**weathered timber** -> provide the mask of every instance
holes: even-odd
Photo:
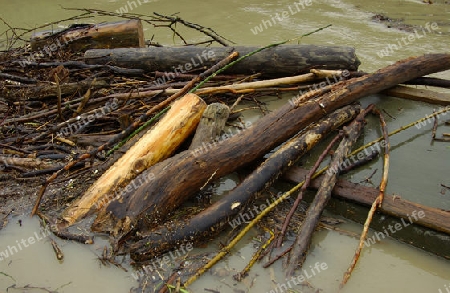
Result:
[[[145,43],[142,24],[140,20],[134,19],[123,21],[113,22],[98,24],[75,25],[61,31],[56,32],[52,31],[39,32],[35,33],[31,36],[31,47],[33,51],[42,50],[49,55],[61,48],[67,48],[73,51],[85,51],[89,49],[102,48],[108,49],[115,48],[121,48],[136,47],[141,48],[145,46]]]
[[[305,218],[301,225],[300,230],[293,244],[292,249],[289,253],[289,258],[285,276],[293,276],[295,271],[298,266],[302,266],[306,258],[306,254],[311,242],[313,232],[314,232],[319,222],[321,216],[331,196],[332,191],[337,180],[339,174],[335,172],[327,172],[324,176],[322,183],[317,192],[311,205],[308,207]],[[364,126],[364,118],[367,113],[367,109],[360,112],[353,122],[348,127],[344,127],[345,135],[334,153],[330,163],[330,170],[337,170],[351,151],[353,145],[359,137]]]
[[[303,132],[295,136],[284,144],[239,185],[211,206],[189,220],[182,223],[173,222],[152,232],[147,237],[130,245],[131,256],[134,260],[141,261],[154,257],[184,242],[200,242],[204,241],[214,234],[221,231],[230,219],[247,208],[249,202],[269,186],[287,169],[304,154],[317,144],[320,140],[331,132],[357,115],[360,106],[345,106],[322,119]]]
[[[398,195],[387,195],[384,196],[382,206],[377,211],[371,224],[371,228],[384,234],[389,224],[393,227],[400,225],[402,229],[398,230],[394,233],[389,233],[389,236],[434,254],[450,259],[450,212],[418,204],[407,200]],[[375,188],[353,183],[339,178],[332,192],[332,197],[327,206],[327,210],[345,217],[351,220],[362,224],[366,221],[368,209],[379,194],[379,190]],[[283,178],[288,181],[296,184],[303,181],[308,171],[298,167],[294,167],[284,174]],[[324,176],[320,176],[311,182],[310,188],[318,189]],[[374,240],[382,240],[386,237],[375,237]],[[421,215],[425,215],[423,218],[417,215],[422,211]]]
[[[378,210],[385,214],[404,219],[409,221],[410,216],[415,212],[415,214],[419,211],[423,211],[426,217],[414,219],[414,223],[434,230],[443,232],[450,235],[450,212],[422,205],[417,203],[411,202],[397,195],[386,195],[381,206]],[[333,195],[339,198],[355,202],[365,206],[371,206],[373,202],[379,194],[379,190],[374,188],[365,186],[340,179],[333,190]],[[285,179],[294,183],[302,182],[308,171],[298,167],[294,167],[283,175]],[[323,175],[312,181],[311,187],[317,189],[323,179]]]
[[[218,139],[225,126],[227,120],[229,116],[230,110],[227,105],[219,103],[213,103],[208,105],[203,114],[196,131],[190,146],[189,147],[190,150],[193,150],[202,146],[203,143],[208,143]]]
[[[400,98],[412,100],[425,102],[434,104],[445,105],[450,105],[450,94],[438,92],[427,89],[421,89],[398,85],[390,89],[383,91],[383,94]]]
[[[352,47],[328,46],[300,45],[280,45],[262,51],[243,60],[225,71],[226,74],[243,74],[248,75],[261,72],[262,76],[290,76],[308,72],[312,69],[338,69],[357,70],[360,63]],[[210,67],[227,56],[233,51],[237,51],[240,57],[259,48],[257,47],[245,46],[208,48],[190,46],[192,47],[154,47],[138,49],[89,50],[85,52],[86,62],[90,64],[109,64],[127,68],[139,68],[148,71],[160,71],[180,73],[185,73],[195,69],[199,70],[205,67]]]
[[[120,195],[121,189],[126,186],[125,191],[133,191],[139,185],[154,179],[155,174],[149,173],[144,177],[140,177],[139,181],[133,179],[143,171],[149,167],[173,154],[177,147],[195,130],[206,107],[206,103],[200,98],[194,94],[188,94],[174,102],[167,114],[152,128],[150,129],[112,166],[85,192],[83,196],[74,202],[62,213],[62,217],[69,226],[79,219],[84,216],[91,210],[97,210],[110,201]]]
[[[142,185],[133,192],[126,193],[120,199],[114,200],[105,208],[100,211],[92,227],[93,231],[100,231],[109,232],[119,237],[130,232],[139,220],[145,220],[147,226],[155,225],[183,202],[197,192],[206,183],[236,170],[262,156],[275,147],[287,140],[311,123],[318,120],[327,114],[362,97],[378,92],[411,79],[450,68],[450,54],[430,54],[397,62],[372,74],[338,83],[333,86],[331,91],[320,96],[300,103],[287,103],[259,120],[250,128],[235,135],[224,142],[212,146],[206,151],[195,156],[191,151],[184,151],[151,167],[139,176],[145,176],[149,173],[156,174],[157,179]]]

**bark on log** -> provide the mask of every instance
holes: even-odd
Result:
[[[89,24],[85,25],[76,25],[55,33],[54,31],[47,31],[34,33],[31,37],[31,47],[33,51],[39,50],[43,50],[49,55],[61,48],[68,48],[73,51],[85,51],[89,49],[104,48],[108,49],[134,47],[143,48],[145,43],[142,24],[140,20],[133,19],[124,21],[106,23],[93,25]]]
[[[401,86],[399,85],[383,92],[383,94],[400,98],[412,100],[425,102],[433,104],[446,105],[450,105],[450,94],[437,92],[426,89],[419,89],[406,86]]]
[[[87,214],[92,209],[97,210],[115,198],[120,195],[120,190],[126,186],[121,192],[134,190],[141,184],[153,180],[155,175],[152,173],[147,173],[144,178],[141,176],[139,180],[132,180],[138,175],[147,168],[164,159],[170,156],[176,149],[195,129],[206,106],[205,102],[200,98],[194,94],[188,94],[174,102],[167,114],[152,128],[150,129],[112,166],[85,192],[83,196],[74,202],[62,213],[62,217],[68,225],[72,225],[76,221]]]
[[[334,172],[327,172],[324,176],[322,183],[306,213],[306,216],[300,228],[300,230],[294,242],[292,249],[289,253],[289,259],[286,271],[286,276],[293,276],[295,271],[298,266],[302,266],[306,257],[306,253],[309,248],[313,233],[315,230],[325,207],[331,197],[331,193],[337,180],[339,174]],[[330,163],[330,170],[337,170],[351,151],[353,145],[361,133],[364,126],[364,118],[368,111],[362,111],[349,126],[344,128],[345,133],[344,137],[337,148]]]
[[[201,147],[203,143],[208,143],[218,139],[219,138],[229,116],[230,110],[226,105],[219,103],[213,103],[207,106],[204,112],[196,131],[193,139],[189,148],[191,150]]]
[[[295,103],[288,103],[260,119],[250,128],[237,134],[223,142],[212,146],[206,151],[195,155],[189,151],[182,152],[151,167],[139,176],[145,176],[149,173],[157,174],[157,179],[142,185],[135,191],[124,194],[122,198],[112,201],[106,208],[101,210],[92,227],[94,231],[110,232],[114,235],[127,234],[137,224],[138,220],[145,220],[147,226],[151,226],[156,224],[188,198],[195,194],[203,185],[211,180],[219,178],[261,157],[275,147],[281,144],[311,123],[331,112],[360,98],[383,90],[411,79],[450,68],[450,54],[432,54],[419,57],[411,58],[398,62],[369,75],[338,83],[334,85],[331,91],[318,98],[309,100],[299,105]]]
[[[418,204],[404,199],[399,196],[391,195],[385,195],[382,205],[378,210],[382,213],[404,219],[409,221],[409,217],[415,212],[424,211],[425,217],[415,219],[414,223],[434,230],[443,232],[450,235],[450,212]],[[333,192],[333,196],[355,202],[365,206],[371,206],[379,193],[377,189],[360,185],[342,179],[337,182]],[[308,171],[298,167],[294,167],[285,174],[284,179],[296,183],[302,182]],[[312,181],[310,188],[318,189],[323,178],[323,174]]]
[[[142,261],[156,256],[184,242],[203,241],[215,233],[220,232],[231,218],[244,210],[250,201],[267,188],[287,169],[328,134],[357,115],[360,106],[347,106],[334,112],[310,127],[309,130],[296,135],[274,153],[238,186],[211,206],[189,220],[182,223],[171,222],[170,226],[165,226],[155,231],[148,236],[130,246],[131,256],[135,261]]]
[[[226,74],[243,74],[248,75],[261,72],[262,76],[290,76],[308,72],[312,69],[338,69],[357,70],[360,62],[356,56],[354,48],[349,47],[302,45],[280,45],[260,52],[243,60],[225,71]],[[148,71],[160,71],[180,73],[185,73],[195,69],[199,70],[204,67],[210,67],[226,57],[233,51],[237,51],[242,56],[259,48],[258,47],[238,46],[233,48],[223,47],[206,48],[202,47],[155,47],[140,49],[91,50],[84,52],[87,64],[109,64],[127,68],[139,68]]]

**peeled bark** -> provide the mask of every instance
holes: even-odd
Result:
[[[169,213],[194,194],[208,182],[230,173],[262,156],[291,137],[311,123],[323,117],[327,114],[362,97],[378,92],[414,78],[450,68],[450,54],[433,54],[405,60],[382,69],[372,74],[335,84],[330,91],[316,98],[300,103],[288,103],[260,119],[252,127],[245,130],[200,152],[184,151],[151,167],[139,176],[146,176],[150,173],[156,174],[157,179],[144,184],[134,191],[126,193],[119,199],[112,201],[106,208],[101,210],[91,229],[98,231],[110,232],[114,235],[128,234],[135,227],[139,220],[148,226],[155,226]]]
[[[121,189],[133,191],[140,185],[153,180],[155,174],[149,173],[137,180],[133,180],[146,169],[158,162],[170,156],[183,141],[195,130],[206,105],[204,101],[194,94],[188,94],[174,102],[170,109],[167,113],[154,127],[150,129],[112,166],[85,192],[83,196],[72,203],[70,207],[63,212],[62,217],[69,226],[85,215],[91,210],[97,210],[99,209],[120,194]]]

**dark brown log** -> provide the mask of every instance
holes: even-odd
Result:
[[[131,257],[139,262],[158,255],[184,242],[204,241],[213,234],[220,232],[231,218],[246,209],[249,202],[274,182],[282,172],[287,169],[304,154],[317,144],[320,140],[331,132],[357,115],[360,106],[347,106],[334,112],[313,125],[306,131],[293,137],[274,153],[238,186],[211,206],[189,220],[182,223],[173,222],[155,231],[143,239],[131,245]],[[247,215],[251,213],[256,216],[255,211],[250,210]]]
[[[294,242],[292,250],[289,253],[289,259],[286,271],[286,276],[293,276],[295,271],[298,266],[302,266],[309,248],[313,233],[318,225],[322,213],[331,197],[331,193],[337,180],[339,174],[334,172],[327,172],[324,176],[322,183],[313,201],[306,212],[306,216],[300,228],[300,230]],[[369,108],[361,112],[349,126],[344,128],[345,133],[344,137],[337,148],[330,163],[330,170],[337,170],[341,166],[345,159],[350,153],[353,145],[361,133],[364,126],[364,118],[368,111],[373,107],[369,106]]]
[[[31,36],[31,46],[33,51],[40,50],[45,52],[49,55],[61,48],[67,48],[73,51],[85,51],[89,49],[102,48],[119,48],[136,47],[141,48],[145,46],[143,30],[141,21],[136,19],[106,23],[91,25],[92,24],[80,25],[76,25],[55,33],[54,31],[37,32]]]
[[[377,209],[382,213],[407,220],[409,220],[414,211],[424,211],[425,217],[414,220],[414,223],[434,230],[443,232],[450,235],[450,212],[418,204],[404,199],[398,195],[385,195],[381,208]],[[367,187],[344,180],[338,180],[332,194],[339,198],[349,200],[365,206],[371,206],[373,202],[379,194],[379,190],[371,187]],[[294,167],[286,173],[284,177],[285,179],[294,183],[302,182],[308,171],[297,167]],[[323,179],[323,175],[312,181],[311,187],[317,189]]]
[[[356,56],[354,48],[349,47],[302,45],[280,45],[260,52],[243,60],[225,71],[226,74],[243,74],[248,75],[261,72],[262,76],[291,76],[309,72],[310,69],[338,69],[357,70],[360,62]],[[198,70],[204,67],[210,67],[227,56],[233,51],[237,51],[240,57],[259,48],[257,47],[238,46],[233,48],[223,47],[206,48],[202,47],[153,47],[141,49],[90,50],[85,52],[86,62],[90,64],[109,64],[127,68],[139,68],[148,71],[156,71],[175,72],[175,74],[183,74],[195,69]]]
[[[335,84],[331,91],[316,99],[307,100],[300,105],[287,103],[275,111],[268,114],[255,123],[252,127],[237,134],[223,142],[213,145],[209,149],[195,155],[190,151],[184,151],[151,167],[139,176],[146,176],[150,173],[157,174],[157,178],[147,184],[143,184],[134,192],[124,194],[122,198],[113,201],[104,209],[100,212],[92,227],[94,231],[110,232],[114,235],[127,234],[136,226],[138,220],[145,220],[147,226],[157,225],[167,214],[177,208],[180,204],[193,195],[208,182],[221,177],[261,157],[275,147],[281,144],[311,123],[331,112],[360,98],[380,91],[414,78],[450,68],[450,54],[432,54],[404,60],[369,75]]]
[[[219,103],[212,103],[206,107],[205,111],[204,111],[196,130],[194,137],[189,148],[191,151],[197,148],[201,148],[203,143],[209,143],[215,140],[220,140],[221,133],[224,128],[229,116],[230,110],[227,105]]]
[[[450,88],[450,80],[440,79],[441,78],[425,77],[420,77],[407,82],[405,82],[405,84],[414,85],[422,85],[429,86],[446,88]]]

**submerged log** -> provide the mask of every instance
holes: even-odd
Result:
[[[150,233],[150,235],[130,246],[131,256],[134,260],[140,261],[154,257],[184,242],[203,241],[213,234],[221,231],[231,218],[246,209],[250,201],[267,188],[277,179],[279,175],[332,131],[356,116],[359,110],[359,106],[347,106],[334,112],[313,125],[307,130],[293,137],[268,158],[256,170],[234,189],[211,206],[189,220],[182,223],[171,222],[170,226],[165,226]]]
[[[85,51],[89,49],[104,48],[119,48],[136,47],[141,48],[145,46],[145,42],[141,20],[133,19],[132,20],[95,24],[83,24],[73,25],[66,29],[57,32],[51,31],[47,31],[34,33],[31,37],[31,47],[33,51],[42,50],[49,55],[61,48],[67,48],[73,51]]]
[[[250,128],[243,131],[226,140],[211,146],[208,150],[200,152],[184,151],[151,167],[139,176],[147,176],[151,173],[156,174],[156,179],[142,185],[134,191],[123,194],[121,198],[114,200],[105,208],[100,211],[92,227],[94,231],[109,232],[119,237],[129,233],[137,225],[139,220],[147,226],[154,226],[169,213],[194,194],[209,181],[219,178],[261,157],[274,148],[290,138],[308,125],[329,113],[360,98],[380,91],[414,78],[450,68],[450,54],[432,54],[401,61],[380,70],[372,74],[335,84],[330,91],[320,96],[306,101],[302,98],[293,103],[287,103],[275,111],[270,113],[259,120]]]
[[[399,85],[383,92],[384,94],[400,98],[418,101],[425,102],[433,104],[446,105],[450,105],[450,94],[438,92],[426,89],[420,89],[414,88],[407,86],[403,86]]]
[[[259,48],[258,47],[242,46],[237,46],[232,48],[224,47],[154,47],[139,49],[88,50],[84,53],[87,64],[109,64],[127,68],[139,68],[148,71],[157,71],[174,72],[174,76],[203,68],[212,66],[227,56],[233,51],[237,51],[240,57]],[[243,74],[248,75],[260,72],[263,76],[290,76],[308,72],[312,69],[338,69],[357,70],[360,63],[352,47],[301,45],[280,45],[260,52],[243,60],[225,71],[226,74]]]
[[[205,102],[200,98],[194,94],[188,94],[174,102],[167,114],[154,127],[150,129],[112,166],[85,192],[83,196],[74,202],[63,212],[62,217],[69,226],[92,210],[97,210],[118,196],[120,196],[120,192],[135,190],[139,185],[154,179],[155,174],[149,173],[137,180],[132,180],[144,170],[158,162],[170,156],[176,149],[195,129],[206,106]]]
[[[381,207],[377,210],[385,214],[410,221],[411,215],[416,214],[420,211],[424,212],[425,216],[414,220],[415,224],[432,229],[436,231],[440,231],[450,235],[450,212],[426,206],[406,200],[397,195],[385,195]],[[352,201],[364,206],[371,206],[374,201],[379,194],[379,190],[374,188],[365,186],[340,179],[333,190],[333,196],[342,199]],[[296,184],[303,181],[308,171],[298,167],[294,167],[285,174],[284,179]],[[312,181],[311,188],[317,189],[323,179],[323,175]]]
[[[384,197],[382,205],[377,211],[371,224],[371,228],[376,231],[375,236],[365,240],[369,243],[382,240],[389,236],[424,250],[446,258],[450,260],[450,212],[408,201],[400,196],[387,194]],[[326,208],[333,213],[339,214],[353,221],[363,224],[367,217],[367,211],[379,194],[379,190],[375,188],[353,183],[339,178],[332,192],[332,198]],[[293,167],[282,177],[286,180],[296,184],[303,181],[308,171],[299,167]],[[310,188],[318,189],[323,179],[323,175],[311,181]],[[393,233],[388,230],[389,225],[403,228]]]

